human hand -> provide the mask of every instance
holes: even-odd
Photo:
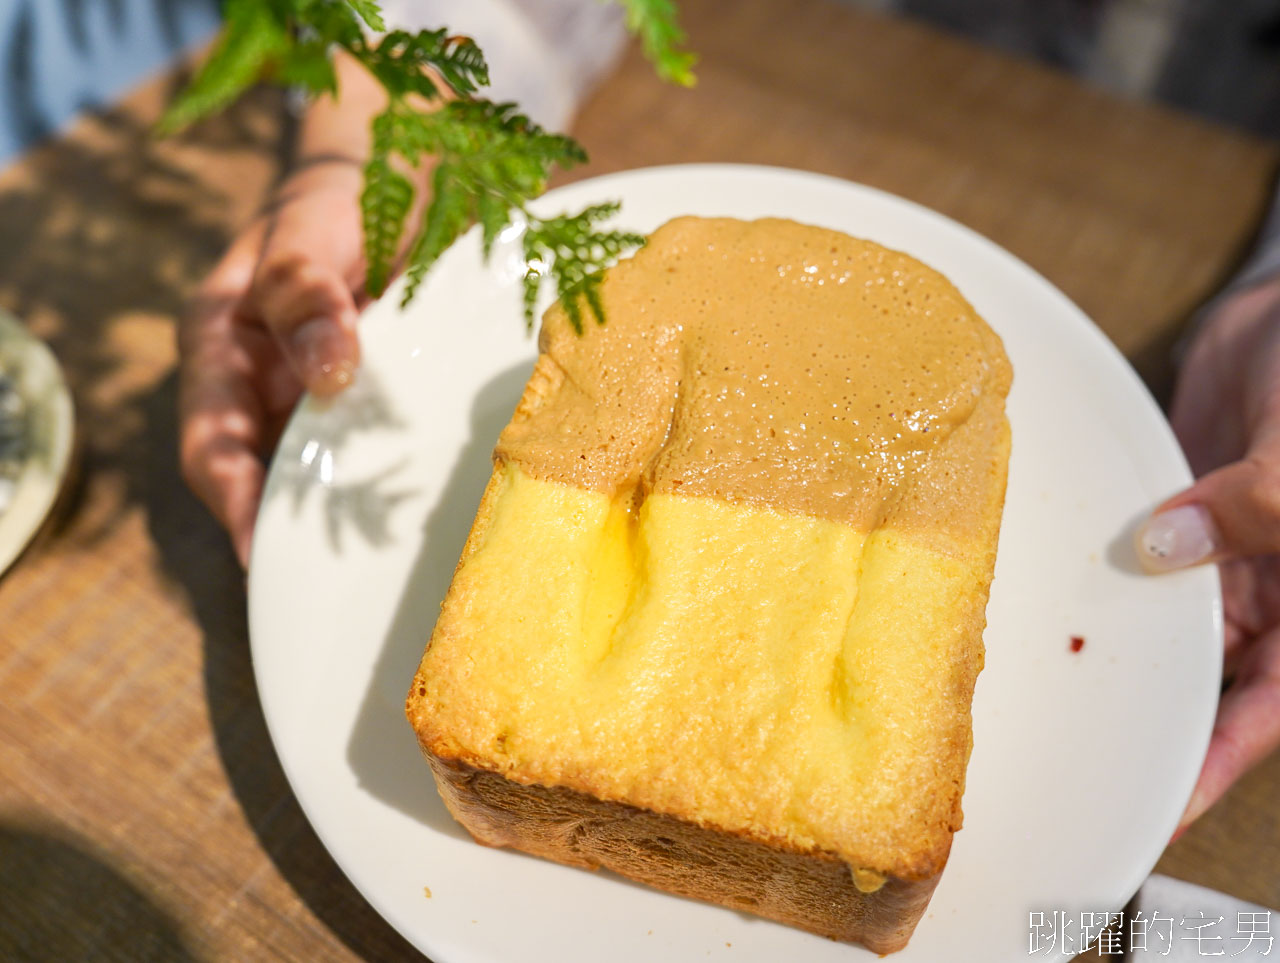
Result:
[[[180,459],[185,480],[228,531],[241,564],[247,567],[253,528],[265,476],[265,464],[304,388],[320,397],[332,396],[352,381],[359,358],[356,325],[364,273],[359,197],[361,174],[356,164],[329,162],[302,170],[286,183],[273,207],[240,235],[201,286],[179,333],[180,367],[179,393]]]
[[[1229,680],[1221,700],[1207,756],[1175,839],[1240,777],[1280,745],[1280,279],[1233,295],[1207,319],[1184,362],[1170,418],[1198,479],[1193,486],[1160,505],[1138,535],[1139,554],[1150,571],[1161,572],[1207,562],[1219,562],[1224,594],[1224,677]]]

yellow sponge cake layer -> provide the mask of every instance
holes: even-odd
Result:
[[[559,304],[544,317],[538,362],[511,422],[497,441],[495,469],[406,705],[445,802],[476,838],[578,865],[607,867],[678,893],[720,902],[885,952],[904,946],[938,879],[957,828],[971,739],[970,702],[983,659],[982,632],[1002,509],[1009,445],[1004,406],[1011,374],[999,340],[946,278],[905,254],[829,231],[784,221],[681,218],[657,230],[643,250],[609,270],[600,289],[608,323],[576,333]]]
[[[461,566],[418,680],[419,733],[439,753],[484,765],[516,781],[562,786],[731,832],[771,837],[795,850],[828,850],[860,868],[912,879],[937,872],[957,816],[955,786],[936,783],[939,772],[963,777],[969,699],[980,662],[968,642],[981,625],[987,561],[949,557],[889,529],[866,535],[843,523],[689,496],[651,494],[634,513],[603,494],[531,478],[509,465],[492,484],[487,522]]]

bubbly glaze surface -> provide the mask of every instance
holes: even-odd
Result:
[[[662,226],[636,256],[612,268],[603,286],[609,325],[576,335],[558,305],[546,315],[537,374],[542,404],[524,407],[500,438],[497,455],[536,477],[612,494],[627,490],[710,496],[842,521],[867,532],[881,524],[931,527],[938,512],[954,513],[970,495],[940,485],[931,500],[904,502],[897,496],[956,427],[971,419],[984,393],[1006,394],[1010,375],[999,341],[946,278],[907,255],[836,232],[786,221],[680,218]]]

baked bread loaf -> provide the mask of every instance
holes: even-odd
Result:
[[[512,421],[499,437],[491,479],[408,698],[407,712],[449,810],[478,840],[585,867],[603,866],[652,885],[888,952],[905,946],[942,872],[961,814],[975,680],[983,662],[982,635],[1005,487],[1010,434],[1003,407],[1012,375],[1000,341],[947,279],[902,252],[791,221],[681,218],[662,226],[636,255],[610,269],[601,289],[608,323],[576,335],[558,304],[544,318],[537,364]]]

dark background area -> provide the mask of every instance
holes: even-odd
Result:
[[[915,19],[990,46],[1071,72],[1091,84],[1123,96],[1154,100],[1265,136],[1280,137],[1280,0],[832,0]],[[216,25],[219,0],[0,0],[0,162],[63,124],[79,110],[109,102],[137,81],[209,35]]]

